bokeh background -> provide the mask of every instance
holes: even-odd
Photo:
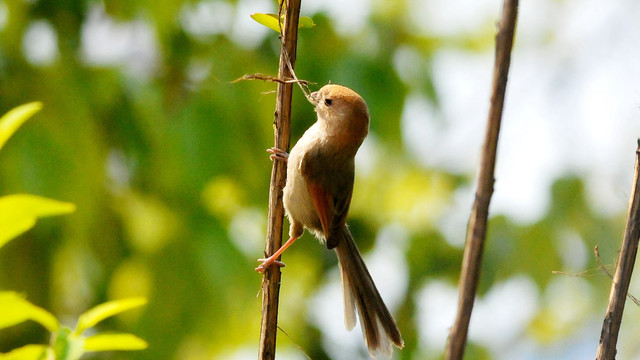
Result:
[[[229,83],[247,73],[276,74],[279,50],[278,34],[250,20],[249,14],[276,12],[276,0],[135,1],[43,0],[0,0],[0,113],[35,99],[44,102],[44,109],[22,127],[0,153],[0,194],[30,193],[76,203],[76,214],[40,221],[37,227],[0,249],[0,289],[19,291],[72,326],[78,315],[98,302],[141,294],[151,301],[145,308],[103,323],[100,329],[133,332],[150,342],[148,351],[98,354],[87,359],[251,359],[257,356],[260,315],[260,276],[252,270],[264,248],[270,163],[265,149],[273,145],[274,84],[256,81]],[[610,279],[598,268],[592,249],[599,244],[602,263],[612,265],[621,240],[632,175],[636,139],[640,134],[640,3],[633,0],[522,0],[499,150],[496,183],[479,296],[472,319],[467,359],[565,359],[594,358],[610,285]],[[358,156],[355,191],[349,221],[380,290],[403,331],[406,349],[394,352],[397,359],[440,359],[457,302],[457,284],[467,219],[472,204],[479,153],[488,109],[495,32],[501,1],[423,0],[304,0],[301,15],[313,17],[317,27],[300,31],[297,75],[321,86],[329,81],[352,87],[367,100],[372,115],[371,132]],[[359,328],[347,334],[342,322],[342,304],[336,258],[307,234],[286,253],[281,293],[278,359],[366,359],[366,352]],[[640,359],[640,308],[628,301],[618,347],[619,359]],[[0,353],[28,343],[47,343],[49,334],[32,322],[0,331]],[[314,120],[313,109],[296,89],[293,107],[293,143]],[[640,277],[633,280],[630,293],[640,295]],[[581,276],[553,275],[556,270]]]

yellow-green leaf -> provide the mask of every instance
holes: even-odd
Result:
[[[137,336],[130,334],[99,334],[86,338],[84,347],[85,351],[91,351],[95,352],[100,351],[127,350],[142,350],[147,348],[148,346],[147,342]]]
[[[80,334],[87,329],[94,326],[101,321],[107,318],[128,310],[141,306],[147,303],[147,299],[142,297],[135,297],[107,302],[99,305],[89,310],[80,316],[77,327],[74,334]]]
[[[42,108],[42,103],[38,102],[34,102],[22,105],[15,108],[6,113],[0,120],[0,150],[6,142],[21,125],[31,116]]]
[[[58,320],[51,314],[45,310],[37,306],[32,304],[17,293],[7,291],[9,292],[0,292],[0,329],[12,326],[28,320],[36,321],[52,332],[58,331],[59,327]]]
[[[315,26],[315,24],[312,19],[312,18],[304,16],[299,18],[299,28],[311,28]]]
[[[75,209],[75,204],[53,200],[33,195],[23,194],[17,194],[1,197],[0,200],[0,248],[6,243],[34,226],[37,218],[72,213]]]
[[[278,17],[278,15],[274,14],[255,13],[255,14],[250,15],[255,21],[279,33],[280,33],[280,23]]]
[[[284,26],[282,20],[278,21],[278,15],[274,14],[255,13],[255,14],[250,15],[255,21],[279,33],[280,33],[281,26]],[[299,20],[298,28],[311,28],[315,26],[315,24],[311,18],[306,16],[304,17],[300,17]]]
[[[54,360],[54,356],[53,352],[51,348],[45,345],[33,345],[27,345],[13,350],[8,353],[4,354],[0,354],[0,360]]]
[[[79,360],[84,353],[84,344],[85,338],[82,336],[77,336],[68,327],[62,327],[57,333],[53,344],[53,348],[56,360]]]

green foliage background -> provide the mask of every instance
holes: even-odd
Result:
[[[271,162],[264,150],[271,146],[275,86],[269,82],[229,82],[247,73],[277,73],[279,42],[273,31],[255,49],[238,43],[228,33],[197,35],[187,32],[180,21],[181,9],[196,3],[188,1],[150,1],[4,0],[8,18],[0,33],[0,113],[31,100],[43,101],[45,107],[11,139],[0,155],[0,193],[30,193],[77,204],[76,214],[42,221],[32,230],[0,250],[0,289],[23,292],[30,301],[53,312],[59,319],[71,319],[97,303],[128,296],[147,296],[150,302],[142,311],[107,323],[104,328],[134,333],[150,343],[148,351],[94,355],[98,358],[139,359],[228,359],[242,349],[252,356],[257,350],[260,313],[260,276],[252,270],[262,253]],[[408,289],[396,312],[408,348],[395,355],[403,359],[439,358],[441,349],[431,349],[418,342],[417,293],[428,281],[438,280],[456,286],[462,249],[447,241],[438,224],[452,204],[456,191],[473,188],[474,173],[455,173],[421,166],[407,152],[401,135],[400,116],[408,90],[419,91],[437,103],[440,99],[432,81],[430,58],[445,43],[470,52],[492,51],[494,19],[487,19],[486,29],[464,39],[417,36],[402,16],[408,5],[401,0],[391,8],[378,2],[364,33],[341,35],[325,13],[314,15],[315,28],[300,30],[297,76],[316,82],[318,87],[330,81],[353,87],[367,100],[372,116],[371,129],[379,155],[372,171],[358,175],[350,221],[364,253],[373,247],[377,231],[387,224],[400,224],[409,236],[404,254],[409,268]],[[576,235],[588,250],[598,244],[605,263],[613,263],[625,216],[604,217],[591,210],[581,178],[571,176],[558,180],[550,190],[553,204],[544,217],[532,224],[520,224],[504,214],[491,219],[480,294],[487,294],[498,283],[518,275],[532,278],[541,294],[537,312],[524,335],[543,348],[557,344],[603,314],[610,282],[602,275],[558,280],[551,270],[564,270],[559,243],[568,234]],[[279,351],[296,351],[297,344],[313,359],[328,358],[320,330],[306,320],[310,297],[336,264],[336,258],[307,235],[285,255],[280,325],[292,338],[279,334]],[[92,7],[102,7],[118,23],[142,19],[155,32],[159,53],[150,75],[133,74],[120,65],[92,65],[83,58],[81,32]],[[32,64],[25,59],[22,36],[35,20],[48,22],[57,34],[58,56],[49,64]],[[558,321],[558,304],[550,294],[558,283],[586,286],[589,297],[572,299],[583,304],[576,316]],[[47,343],[46,331],[32,323],[0,331],[0,353],[27,343]],[[404,83],[393,69],[393,53],[402,46],[418,50],[421,76]],[[293,98],[293,143],[314,120],[313,110],[297,90]],[[483,344],[470,344],[469,359],[493,358]],[[199,67],[207,70],[203,79],[192,76]],[[586,268],[596,268],[595,259]],[[593,334],[593,349],[599,333]]]

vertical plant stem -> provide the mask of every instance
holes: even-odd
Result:
[[[485,137],[482,153],[476,195],[469,221],[468,226],[459,287],[459,295],[457,315],[454,325],[451,330],[445,352],[445,358],[449,360],[457,360],[463,357],[467,338],[468,328],[473,306],[479,278],[487,226],[488,210],[493,190],[497,145],[503,108],[518,8],[518,0],[505,0],[496,40],[496,49],[491,100]]]
[[[638,248],[638,243],[640,236],[640,184],[638,181],[640,174],[640,139],[637,146],[636,155],[634,177],[631,197],[629,205],[628,216],[620,253],[618,258],[616,270],[613,278],[608,305],[603,323],[602,330],[596,357],[597,360],[615,360],[617,339],[620,328],[622,316]]]
[[[279,266],[272,266],[264,271],[262,289],[262,313],[259,356],[260,360],[275,360],[279,293],[281,273]],[[268,225],[265,252],[268,257],[279,249],[282,243],[282,235],[284,211],[282,199],[282,191],[286,182],[286,163],[282,161],[273,161],[273,165],[270,184]],[[281,34],[281,49],[278,78],[282,80],[291,80],[296,58],[299,14],[301,0],[283,0],[285,13],[283,26]],[[278,83],[274,125],[275,147],[288,152],[290,143],[290,124],[291,106],[293,83]]]

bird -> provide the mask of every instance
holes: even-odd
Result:
[[[307,98],[315,107],[317,121],[309,127],[288,154],[283,150],[275,148],[268,149],[271,159],[287,161],[287,180],[283,192],[283,205],[290,223],[289,238],[281,248],[268,258],[258,259],[261,263],[255,270],[263,273],[270,266],[285,266],[277,258],[307,230],[329,249],[335,249],[339,261],[342,283],[345,327],[350,331],[355,327],[357,313],[370,356],[376,358],[381,355],[390,359],[394,347],[403,348],[404,344],[396,322],[385,304],[369,272],[346,222],[354,188],[355,156],[368,133],[370,118],[366,102],[359,94],[347,87],[335,84],[327,84]]]

